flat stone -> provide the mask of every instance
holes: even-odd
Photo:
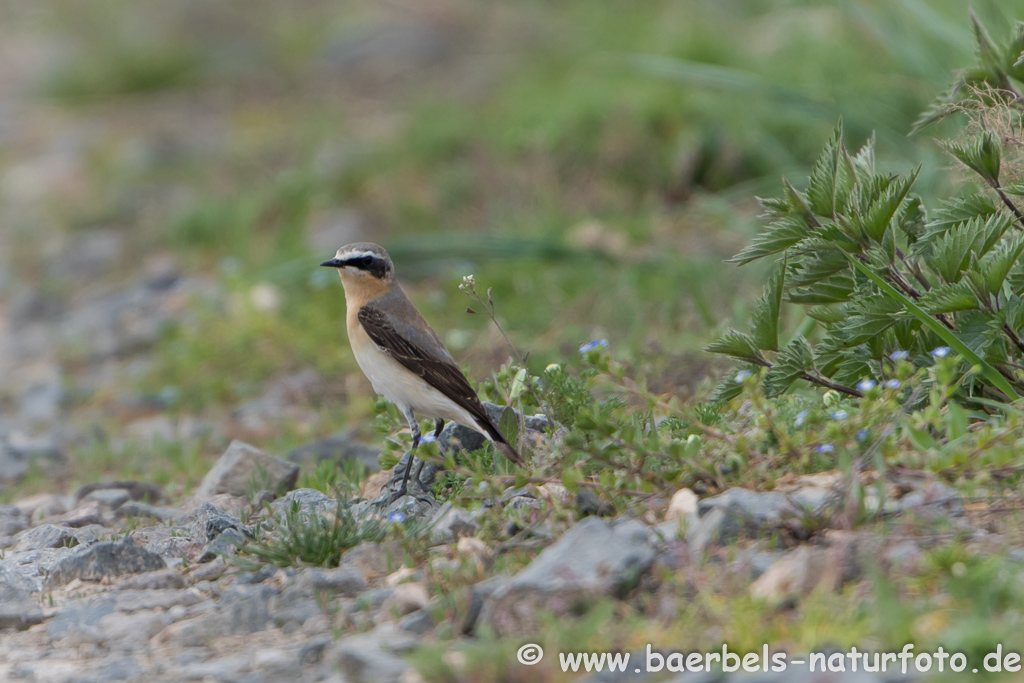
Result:
[[[395,618],[399,618],[416,611],[426,608],[429,603],[429,595],[424,585],[418,582],[402,583],[395,587],[391,594],[383,603],[381,609],[385,614]]]
[[[325,663],[332,668],[339,668],[349,683],[399,683],[412,669],[409,664],[394,654],[394,651],[409,643],[415,644],[415,637],[397,630],[392,626],[382,626],[370,632],[344,638],[330,646],[324,656]]]
[[[228,529],[239,531],[244,528],[239,518],[218,509],[209,503],[203,503],[199,509],[187,517],[191,520],[190,537],[195,541],[205,543],[212,541]]]
[[[788,599],[806,595],[822,584],[828,584],[830,589],[836,587],[840,580],[840,567],[834,559],[835,554],[826,549],[801,546],[786,554],[774,563],[750,586],[751,597],[777,605]]]
[[[311,591],[329,593],[349,597],[354,597],[367,589],[367,582],[362,573],[356,566],[343,566],[333,569],[307,569],[300,574],[300,585],[307,586]]]
[[[14,550],[35,550],[48,548],[71,547],[77,543],[75,530],[69,527],[44,524],[18,534]]]
[[[41,623],[43,619],[42,610],[38,602],[33,599],[28,591],[19,589],[4,583],[0,583],[0,632],[6,629],[25,630],[36,624]]]
[[[134,589],[118,590],[113,598],[115,610],[122,612],[133,612],[157,609],[167,610],[177,605],[188,607],[202,602],[203,598],[195,591],[190,589],[150,589],[146,590]]]
[[[339,568],[348,567],[353,567],[359,570],[363,577],[368,582],[374,581],[386,575],[388,571],[388,553],[384,546],[375,542],[365,542],[347,550],[342,554],[339,564]]]
[[[112,511],[117,509],[130,500],[130,496],[128,492],[123,489],[100,489],[92,491],[85,496],[83,500],[97,502],[101,511]]]
[[[99,503],[95,501],[88,501],[83,503],[71,511],[66,513],[56,520],[62,525],[76,528],[95,524],[102,525],[103,521]]]
[[[86,642],[97,642],[96,626],[103,617],[114,612],[113,601],[107,599],[89,603],[77,603],[67,606],[48,622],[46,637],[49,642],[68,639],[67,645],[76,645]]]
[[[601,595],[622,595],[650,569],[656,555],[647,528],[638,521],[632,520],[614,525],[600,518],[588,517],[577,523],[552,545],[541,552],[529,565],[493,594],[484,606],[480,619],[502,633],[536,633],[541,612],[570,613],[587,597]]]
[[[0,505],[0,536],[12,536],[24,530],[28,527],[28,519],[21,509],[14,505]]]
[[[254,447],[237,440],[232,442],[224,453],[203,480],[194,497],[199,501],[208,500],[218,494],[229,494],[235,496],[243,496],[254,490],[266,489],[273,491],[285,491],[293,488],[298,477],[299,467],[293,463],[269,456]]]
[[[738,538],[742,530],[741,525],[722,508],[714,508],[688,527],[685,538],[688,544],[697,552],[701,552],[713,544],[725,544]]]
[[[169,568],[137,574],[128,578],[117,587],[121,590],[152,590],[183,589],[186,585],[183,575],[176,569]]]
[[[457,541],[461,536],[473,536],[479,529],[479,525],[476,521],[475,516],[471,511],[455,506],[450,502],[446,502],[436,512],[429,523],[431,541],[435,543],[449,543]]]
[[[63,585],[77,578],[85,581],[101,579],[107,577],[141,573],[165,568],[165,562],[161,557],[144,549],[128,537],[120,542],[108,542],[98,543],[83,548],[81,552],[75,552],[60,560],[55,566],[46,582],[47,586],[51,588]]]
[[[759,527],[767,525],[775,525],[796,514],[796,510],[784,494],[773,492],[757,492],[739,488],[732,488],[719,495],[702,500],[698,503],[698,513],[702,517],[715,508],[720,508],[746,525]]]
[[[315,489],[301,488],[290,491],[287,495],[271,503],[271,509],[274,514],[283,515],[297,507],[298,511],[304,514],[333,515],[337,512],[338,501]]]
[[[120,519],[149,517],[165,523],[173,523],[181,516],[181,512],[173,508],[160,507],[137,501],[130,500],[116,509],[116,517]]]
[[[424,635],[433,629],[434,625],[433,619],[428,611],[424,609],[420,609],[404,616],[398,621],[397,625],[399,629],[412,633],[419,636]]]

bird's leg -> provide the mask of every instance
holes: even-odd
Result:
[[[420,427],[413,411],[408,409],[403,409],[403,413],[408,423],[413,438],[411,447],[402,459],[405,464],[401,482],[398,489],[393,492],[390,503],[396,500],[407,494],[407,487],[411,472],[415,451],[421,439],[421,432]]]
[[[445,421],[440,418],[435,418],[435,429],[433,435],[436,440],[439,437],[445,425]],[[415,478],[417,482],[421,481],[420,477],[425,464],[424,460],[420,459]]]

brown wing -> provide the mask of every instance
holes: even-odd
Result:
[[[405,367],[419,376],[474,417],[478,423],[497,443],[508,445],[507,441],[491,421],[475,392],[462,372],[443,349],[436,351],[423,344],[411,341],[397,330],[387,314],[367,304],[358,310],[357,317],[363,328],[374,343]]]

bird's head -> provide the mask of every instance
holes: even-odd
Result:
[[[344,246],[338,249],[334,258],[324,262],[319,265],[337,269],[347,292],[364,292],[368,294],[387,289],[394,280],[394,266],[384,247],[372,243],[362,242]]]

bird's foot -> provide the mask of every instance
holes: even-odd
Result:
[[[383,487],[378,498],[374,501],[374,505],[385,508],[393,504],[404,496],[411,495],[418,500],[425,502],[431,502],[432,498],[429,493],[420,483],[418,477],[423,468],[423,464],[420,460],[416,478],[409,477],[417,461],[412,454],[412,449],[403,455],[394,470],[391,478]]]

